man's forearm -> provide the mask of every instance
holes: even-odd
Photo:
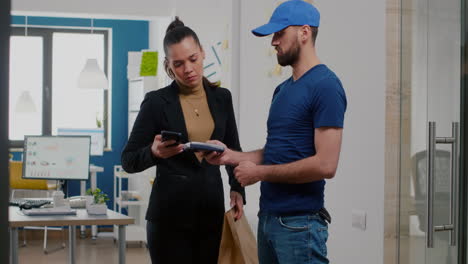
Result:
[[[258,165],[262,164],[263,160],[263,149],[259,149],[254,151],[248,152],[240,152],[234,151],[232,152],[232,156],[229,161],[230,165],[237,166],[240,162],[245,161],[250,161]]]
[[[296,184],[306,183],[333,178],[336,171],[336,163],[320,161],[320,157],[314,156],[308,158],[286,164],[274,165],[262,165],[258,166],[259,172],[262,181],[283,183]]]

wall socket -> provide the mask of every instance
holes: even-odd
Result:
[[[366,212],[358,210],[352,210],[352,226],[359,229],[364,230],[366,229]]]

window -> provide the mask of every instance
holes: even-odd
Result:
[[[26,36],[24,27],[13,27],[10,42],[10,107],[9,138],[11,147],[22,147],[24,135],[57,135],[57,128],[96,128],[100,125],[105,129],[106,146],[109,146],[108,115],[108,90],[79,89],[77,85],[79,75],[88,58],[96,58],[101,69],[107,74],[108,42],[108,32],[104,30],[94,30],[92,34],[89,30],[46,28],[28,28]]]
[[[22,140],[25,135],[29,135],[42,134],[42,114],[38,110],[42,109],[42,93],[43,73],[43,38],[34,36],[15,36],[10,39],[10,76],[9,80],[10,84],[9,121],[9,130],[10,140]]]

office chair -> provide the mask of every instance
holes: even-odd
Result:
[[[40,180],[22,179],[22,162],[16,161],[9,161],[9,171],[11,199],[20,198],[50,198],[52,191],[56,189],[56,184],[48,184],[48,180]],[[23,228],[23,247],[27,245],[26,240],[26,229],[44,229],[43,251],[46,254],[65,248],[65,242],[64,227],[28,227]],[[62,231],[62,242],[60,246],[51,250],[47,249],[47,234],[49,230],[53,230]]]
[[[434,225],[440,225],[448,223],[450,211],[449,211],[451,180],[451,153],[448,151],[439,149],[435,151],[434,191],[434,209],[433,213]],[[426,215],[427,177],[427,151],[422,151],[414,154],[412,165],[413,185],[415,197],[414,201],[415,211],[419,220],[419,230],[426,233]],[[449,241],[448,233],[444,232],[436,235],[448,245]],[[445,263],[452,263],[452,254],[448,253],[446,256]]]
[[[451,156],[449,151],[441,150],[436,150],[435,155],[434,191],[434,224],[437,225],[443,224],[448,222],[449,212],[450,190],[450,182]],[[426,231],[426,212],[427,170],[427,156],[426,151],[422,151],[415,154],[413,158],[413,183],[415,196],[414,203],[416,213],[420,222],[419,229],[424,232]]]

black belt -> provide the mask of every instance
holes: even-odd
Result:
[[[321,208],[318,212],[319,216],[324,220],[330,224],[331,224],[331,215],[329,213],[326,209],[327,208]]]
[[[270,214],[276,216],[280,216],[284,217],[291,216],[296,216],[305,215],[316,214],[329,224],[331,224],[331,217],[328,211],[324,207],[316,211],[307,211],[294,212],[275,214],[277,213],[268,213],[268,212],[265,214]],[[262,210],[261,212],[260,210],[257,215],[260,216],[263,214]]]

